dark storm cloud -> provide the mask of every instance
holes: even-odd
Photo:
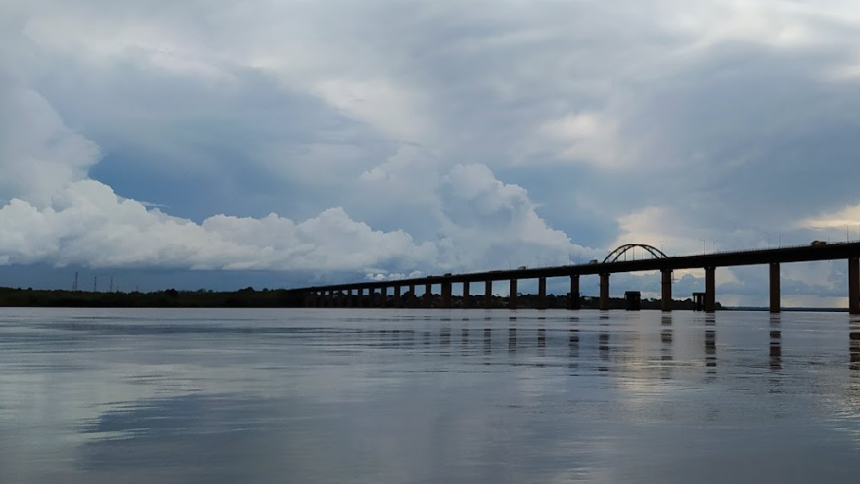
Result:
[[[218,213],[262,218],[273,210],[289,221],[314,220],[333,206],[350,215],[327,218],[331,223],[366,224],[394,240],[402,234],[415,240],[391,256],[370,255],[362,237],[345,246],[355,257],[329,260],[322,271],[354,270],[369,273],[480,269],[532,263],[534,257],[558,261],[594,257],[623,242],[649,242],[675,253],[691,253],[703,245],[721,249],[760,246],[780,237],[792,241],[838,236],[837,228],[860,202],[850,183],[858,174],[856,132],[860,102],[860,11],[850,2],[725,2],[627,1],[608,5],[579,2],[442,2],[409,4],[380,0],[369,2],[194,2],[153,7],[141,1],[104,6],[93,2],[11,2],[2,7],[4,75],[49,113],[29,127],[34,143],[4,154],[0,167],[9,171],[14,159],[74,160],[67,165],[87,172],[57,178],[54,185],[32,184],[32,193],[1,191],[3,201],[16,197],[38,209],[6,206],[7,221],[26,237],[51,238],[33,225],[61,185],[95,178],[120,196],[163,205],[162,211],[201,222]],[[255,248],[233,247],[197,260],[205,268],[285,267],[282,256]],[[48,242],[36,252],[0,242],[5,262],[57,262],[57,249]],[[82,264],[129,264],[106,251],[90,250],[72,260]],[[84,147],[93,142],[104,157],[50,144],[58,131]],[[157,252],[133,259],[140,264],[176,264]],[[136,225],[145,219],[112,214],[108,225]],[[497,187],[456,197],[451,185]],[[220,223],[178,239],[197,252],[196,238]],[[145,225],[156,241],[167,225],[162,221]],[[320,250],[328,239],[310,237]]]

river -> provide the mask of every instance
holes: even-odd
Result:
[[[860,321],[842,313],[784,313],[775,317],[763,312],[671,313],[654,312],[317,309],[298,310],[8,309],[0,309],[0,483],[458,483],[637,482],[664,483],[857,482],[860,474]]]

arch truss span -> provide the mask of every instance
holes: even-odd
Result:
[[[603,262],[608,263],[616,262],[620,257],[629,251],[633,250],[637,247],[641,248],[648,252],[655,258],[665,258],[667,257],[665,253],[653,246],[646,244],[624,244],[615,249],[607,255]]]

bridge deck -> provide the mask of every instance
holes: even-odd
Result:
[[[851,242],[820,245],[809,245],[704,254],[676,257],[654,258],[636,260],[512,270],[500,270],[405,279],[393,281],[368,281],[298,288],[294,291],[338,291],[354,289],[371,289],[394,286],[436,284],[510,280],[515,279],[535,279],[543,277],[561,277],[575,275],[587,275],[662,270],[693,269],[711,267],[719,267],[832,260],[854,258],[860,257],[860,242]]]

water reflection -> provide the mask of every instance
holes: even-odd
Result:
[[[856,317],[851,317],[849,321],[849,369],[855,371],[860,370],[860,318]]]
[[[770,355],[769,363],[771,374],[769,381],[770,385],[769,392],[777,394],[783,392],[781,379],[782,373],[782,341],[781,318],[781,314],[777,313],[770,315],[769,330],[770,339],[769,341]]]
[[[580,340],[579,335],[579,329],[576,327],[579,322],[579,318],[572,317],[570,320],[571,328],[569,329],[568,344],[568,368],[571,370],[577,370],[579,366],[578,360],[579,358],[579,344]],[[575,372],[571,372],[574,376],[578,373]]]
[[[156,322],[163,330],[147,328],[148,320],[104,330],[97,321],[80,324],[55,316],[62,325],[32,327],[0,320],[0,482],[31,484],[43,482],[313,482],[643,482],[682,483],[695,474],[704,483],[747,481],[810,482],[853,482],[857,468],[855,439],[860,440],[860,414],[856,403],[860,385],[860,317],[848,321],[848,372],[845,368],[845,314],[768,317],[761,313],[720,313],[720,377],[717,381],[716,319],[682,312],[668,313],[545,313],[545,320],[521,310],[515,325],[504,312],[481,322],[376,312],[380,316],[344,320],[337,310],[300,313],[266,312],[266,318],[238,322],[232,314],[187,324]],[[769,331],[769,367],[764,364],[763,332]],[[702,384],[704,331],[704,370],[711,378]],[[791,457],[791,469],[781,466],[786,455]]]
[[[537,354],[538,358],[543,359],[546,355],[546,329],[542,326],[537,329]],[[536,365],[541,368],[545,367],[545,362],[541,361]],[[544,318],[538,318],[541,319],[546,319]]]
[[[779,314],[771,314],[769,326],[770,326],[770,367],[771,371],[777,371],[782,370],[782,341],[781,320]]]
[[[671,313],[663,313],[661,317],[661,347],[660,351],[661,371],[661,379],[666,380],[671,379],[673,364],[672,343],[673,339],[672,322],[672,317]]]

